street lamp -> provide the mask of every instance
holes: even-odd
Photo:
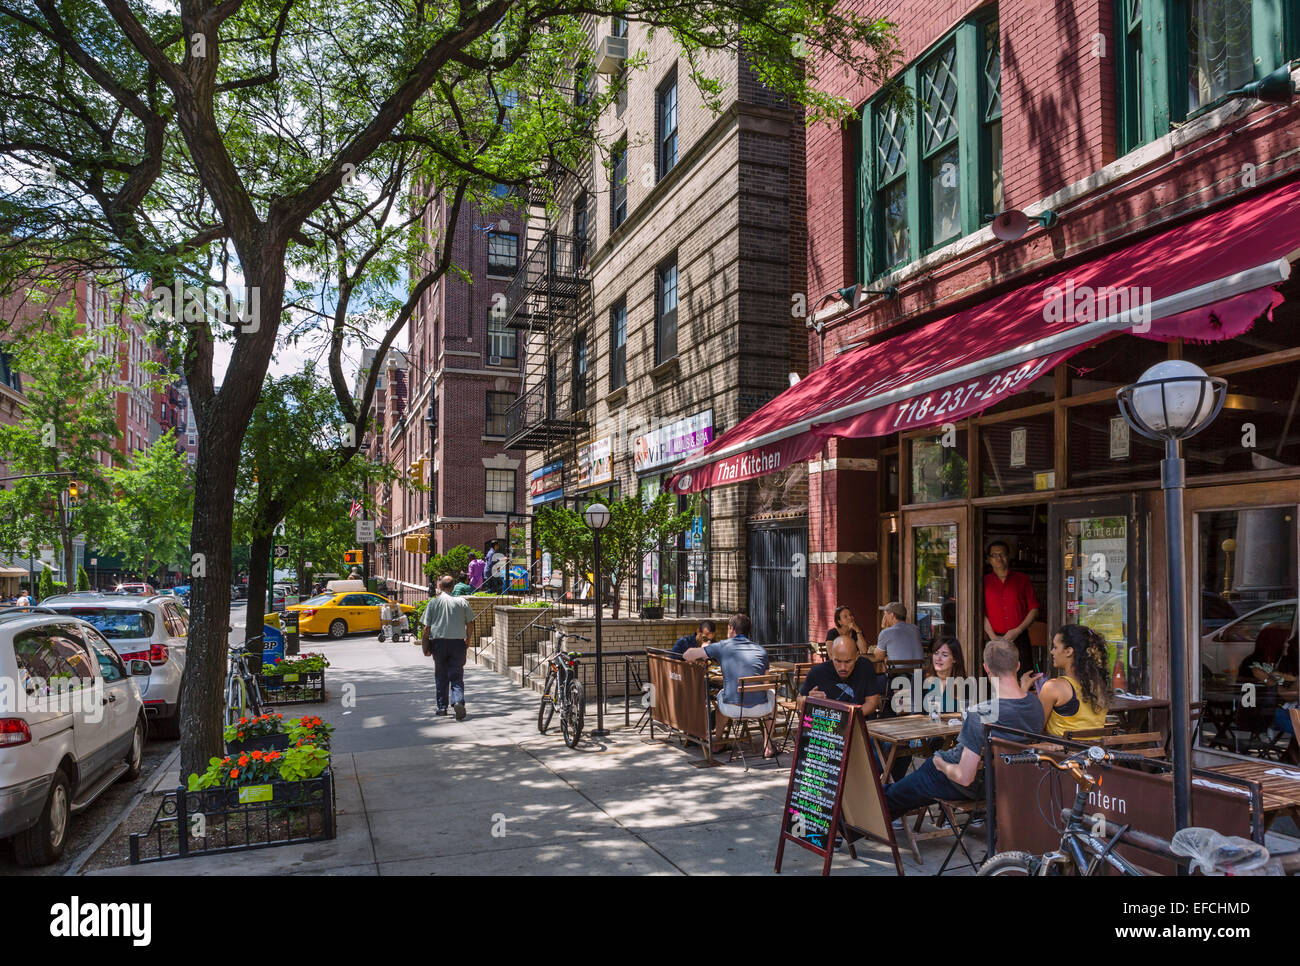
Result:
[[[595,615],[594,622],[596,655],[597,727],[591,736],[598,739],[608,737],[603,725],[604,696],[603,677],[602,614],[603,608],[603,582],[601,570],[601,532],[611,521],[611,513],[608,507],[598,502],[590,505],[584,512],[584,520],[593,533],[594,547],[594,583]]]
[[[1161,484],[1165,494],[1166,542],[1170,646],[1170,682],[1175,829],[1180,830],[1191,825],[1191,790],[1190,701],[1185,650],[1183,495],[1185,483],[1185,463],[1181,455],[1179,442],[1205,429],[1219,413],[1225,400],[1226,380],[1210,376],[1189,361],[1170,360],[1153,365],[1135,383],[1117,391],[1119,410],[1128,424],[1141,435],[1165,441],[1165,456],[1161,464]]]

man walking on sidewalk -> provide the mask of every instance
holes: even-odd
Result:
[[[463,672],[469,644],[469,628],[474,619],[473,609],[466,599],[451,595],[454,584],[452,577],[445,575],[438,582],[439,593],[429,601],[423,616],[423,641],[430,641],[435,667],[435,679],[437,715],[447,716],[449,701],[454,707],[457,720],[464,720],[465,714]]]

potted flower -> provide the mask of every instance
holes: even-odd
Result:
[[[223,735],[228,750],[233,752],[240,751],[276,749],[283,750],[290,744],[289,736],[285,731],[283,715],[276,713],[268,713],[253,718],[243,717],[237,722],[225,727]]]

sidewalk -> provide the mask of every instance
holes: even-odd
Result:
[[[334,764],[337,779],[338,835],[336,840],[100,871],[106,875],[277,874],[772,874],[790,759],[783,754],[780,769],[761,762],[746,772],[740,763],[699,769],[701,754],[623,727],[622,711],[605,719],[613,734],[600,746],[586,738],[577,750],[564,746],[556,723],[547,736],[536,731],[537,696],[472,663],[466,666],[467,719],[434,715],[432,662],[416,646],[355,638],[342,642],[309,642],[302,649],[328,655],[328,705],[285,706],[284,714],[317,713],[336,726]],[[837,854],[834,874],[894,875],[893,862],[884,848],[860,841],[858,862]],[[783,874],[817,874],[823,861],[811,852],[787,844]],[[950,842],[923,844],[923,868],[903,852],[907,875],[934,874]],[[355,706],[343,708],[344,691],[355,688]],[[594,707],[589,706],[587,730],[595,728]],[[179,776],[174,773],[159,784],[174,787]]]

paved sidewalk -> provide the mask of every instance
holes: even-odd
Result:
[[[415,646],[355,638],[340,642],[307,642],[302,649],[328,655],[329,704],[285,706],[284,714],[317,713],[336,726],[334,765],[337,777],[338,837],[331,841],[108,870],[94,874],[165,875],[216,874],[772,874],[790,758],[783,754],[781,768],[762,762],[746,772],[740,763],[700,769],[700,750],[657,741],[622,726],[622,712],[606,717],[613,735],[601,745],[585,739],[577,750],[564,746],[556,723],[545,737],[536,729],[537,696],[472,663],[466,669],[468,718],[462,722],[434,715],[432,662]],[[858,861],[837,855],[834,874],[895,874],[887,850],[861,841]],[[922,844],[923,868],[903,853],[907,875],[932,874],[951,844],[944,840]],[[783,874],[816,874],[822,859],[793,845],[786,847]],[[353,708],[342,706],[348,689],[356,695]],[[588,728],[594,728],[594,709],[589,708]]]

